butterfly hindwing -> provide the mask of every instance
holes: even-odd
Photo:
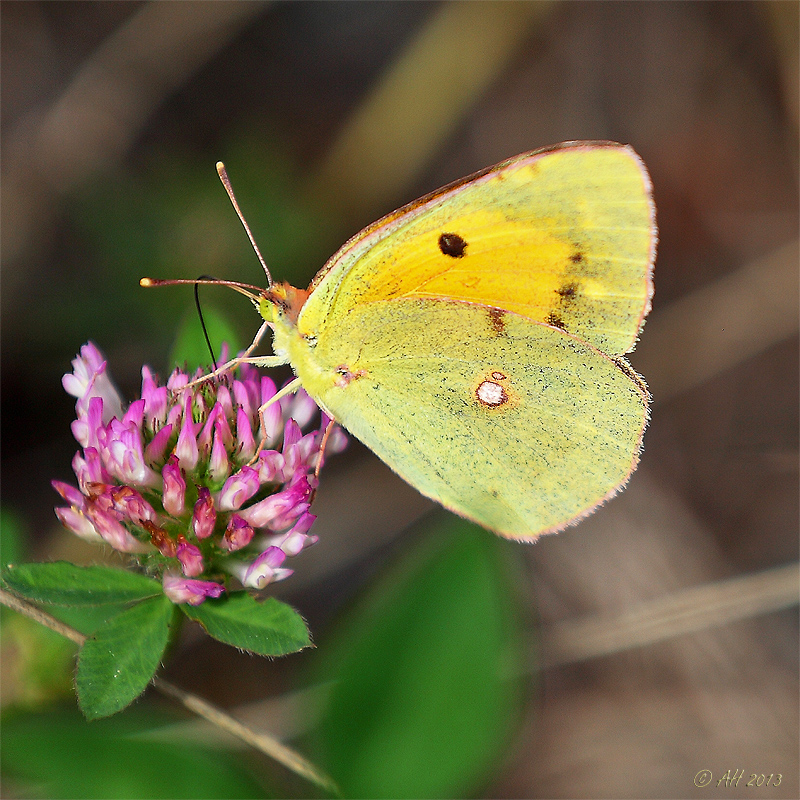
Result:
[[[646,390],[617,363],[575,337],[515,314],[464,302],[400,298],[356,307],[338,323],[335,336],[321,335],[313,351],[317,375],[300,375],[307,389],[338,420],[413,486],[447,507],[511,538],[532,539],[541,532],[561,528],[604,500],[634,469],[647,416]]]

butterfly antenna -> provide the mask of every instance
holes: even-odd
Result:
[[[199,283],[194,283],[194,297],[197,310],[203,334],[210,353],[214,372],[217,372],[217,365],[213,349],[205,322],[199,298]],[[200,279],[209,280],[214,280],[213,277],[203,275]]]
[[[259,260],[266,275],[270,287],[274,284],[269,270],[256,242],[249,226],[240,208],[236,198],[224,164],[221,161],[216,163],[216,168],[221,181],[238,216],[246,232],[252,246]]]

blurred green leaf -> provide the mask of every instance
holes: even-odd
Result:
[[[124,708],[143,692],[157,669],[169,639],[170,629],[176,607],[163,595],[159,597],[145,600],[122,612],[97,629],[82,647],[79,657],[76,684],[80,708],[89,720],[110,715]]]
[[[162,594],[161,585],[153,579],[121,569],[99,566],[78,566],[68,562],[61,561],[13,565],[3,571],[2,577],[7,586],[17,593],[35,602],[47,603],[65,606],[94,606],[130,602]]]
[[[171,350],[168,363],[169,370],[175,367],[186,368],[191,375],[198,367],[208,371],[212,369],[212,357],[207,345],[197,313],[187,312],[183,317],[177,330],[176,338]],[[229,323],[224,315],[204,302],[201,294],[203,317],[210,342],[214,350],[214,359],[219,367],[223,362],[221,355],[221,348],[224,342],[228,344],[228,358],[233,357],[243,349],[238,332]],[[255,331],[259,322],[257,312],[252,308],[252,320]]]
[[[3,707],[37,707],[56,698],[64,698],[74,696],[72,682],[77,644],[25,616],[5,609],[0,640],[2,644],[3,682]]]
[[[146,709],[134,708],[121,715],[89,723],[73,709],[34,714],[25,713],[5,714],[2,720],[3,746],[0,755],[5,796],[44,798],[84,798],[88,800],[120,798],[250,798],[263,796],[263,789],[249,775],[240,759],[223,751],[215,741],[204,744],[175,737],[166,745],[164,739],[175,719]]]
[[[391,575],[384,577],[328,642],[320,645],[317,681],[333,683],[319,733],[322,762],[347,797],[455,797],[473,792],[503,753],[520,718],[526,645],[515,596],[515,575],[509,559],[509,544],[472,525],[452,518],[435,525],[427,537]]]
[[[262,602],[257,601],[246,592],[237,592],[221,598],[207,601],[198,606],[180,605],[181,610],[190,618],[200,623],[210,636],[225,643],[260,655],[277,656],[292,653],[311,645],[307,628],[301,616],[292,608],[274,598],[268,598]]]
[[[23,558],[25,535],[24,527],[18,514],[7,507],[1,507],[0,512],[0,567],[4,567],[8,564],[16,562]]]

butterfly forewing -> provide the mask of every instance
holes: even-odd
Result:
[[[319,332],[358,305],[396,298],[458,299],[515,312],[578,336],[611,356],[629,352],[636,340],[652,295],[651,271],[655,250],[654,213],[646,170],[637,155],[627,146],[582,144],[520,156],[405,207],[373,225],[346,244],[313,282],[313,292],[298,322],[302,333]]]

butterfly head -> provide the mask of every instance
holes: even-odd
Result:
[[[295,326],[301,309],[309,296],[309,291],[298,289],[287,283],[277,283],[263,291],[259,305],[259,314],[269,323],[274,325],[279,320]]]

